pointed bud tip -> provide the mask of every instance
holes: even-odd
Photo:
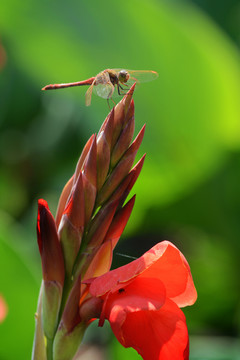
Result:
[[[132,169],[131,171],[133,174],[132,178],[129,184],[128,189],[130,191],[135,183],[142,169],[146,155],[146,152],[142,157]]]
[[[63,215],[66,214],[71,223],[76,229],[80,230],[84,225],[84,197],[83,180],[83,176],[81,170],[80,172],[76,182],[73,186],[71,195],[68,200],[67,204],[64,210]]]
[[[128,91],[126,95],[124,96],[123,101],[125,113],[125,115],[128,111],[130,106],[134,106],[134,102],[133,102],[132,98],[136,84],[135,82]]]
[[[130,203],[135,202],[136,196],[136,195],[135,193],[129,201],[129,203],[132,202]]]
[[[98,186],[97,185],[97,140],[96,142],[97,137],[95,133],[93,139],[93,140],[91,145],[87,156],[85,162],[83,166],[83,171],[88,180],[89,180],[94,187]]]
[[[127,213],[128,210],[129,216],[130,217],[131,212],[135,203],[136,198],[136,194],[135,193],[132,197],[126,204],[123,208]]]
[[[40,211],[43,207],[44,208],[50,209],[49,208],[47,201],[43,199],[39,199],[38,202],[38,206]]]
[[[131,87],[129,90],[130,93],[132,90],[132,94],[135,89],[136,83],[136,81]]]
[[[126,154],[129,153],[127,154],[133,153],[138,150],[142,142],[144,136],[146,125],[146,123],[141,129],[132,143],[128,150],[127,150]]]
[[[37,237],[40,254],[42,253],[42,249],[43,245],[42,243],[41,226],[41,219],[46,219],[47,213],[48,210],[50,212],[47,201],[46,201],[43,199],[39,199],[38,201],[38,205],[37,222]]]
[[[146,124],[144,124],[136,138],[136,139],[140,137],[142,139],[144,135],[146,127]]]
[[[43,279],[46,281],[58,281],[63,287],[65,273],[64,266],[64,262],[62,250],[59,240],[57,232],[56,225],[54,218],[49,209],[46,201],[41,198],[38,202],[37,230],[37,238],[42,264]]]
[[[84,147],[80,156],[75,170],[73,183],[75,183],[77,180],[79,172],[81,171],[86,161],[87,156],[92,145],[93,140],[95,135],[93,133],[90,138],[88,140]]]

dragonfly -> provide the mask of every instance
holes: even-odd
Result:
[[[154,71],[146,70],[140,70],[110,69],[105,69],[95,76],[90,78],[86,80],[76,82],[57,84],[53,84],[47,85],[41,89],[44,90],[48,90],[59,89],[78,86],[90,85],[85,95],[85,102],[86,106],[90,106],[93,91],[99,96],[107,100],[112,99],[113,95],[116,94],[120,96],[125,94],[129,87],[135,83],[139,83],[151,81],[158,77],[158,73]]]

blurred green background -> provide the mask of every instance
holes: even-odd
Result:
[[[240,331],[240,149],[240,63],[239,58],[240,36],[240,0],[208,0],[165,1],[157,0],[87,1],[33,1],[2,0],[0,6],[0,280],[0,292],[8,304],[9,311],[6,320],[0,326],[0,360],[30,359],[34,328],[34,317],[41,278],[41,268],[36,239],[37,198],[45,198],[54,214],[56,209],[58,198],[65,183],[72,174],[83,146],[92,133],[97,132],[108,112],[107,103],[94,95],[90,109],[84,106],[85,88],[75,88],[50,92],[40,92],[45,84],[83,80],[106,68],[150,69],[159,72],[158,80],[141,86],[134,94],[135,106],[136,132],[147,122],[146,134],[139,154],[148,153],[143,170],[134,190],[138,194],[135,207],[117,252],[133,256],[139,256],[160,240],[168,239],[178,246],[188,259],[199,296],[196,305],[184,310],[189,327],[192,360],[240,359],[239,335]],[[140,359],[135,351],[122,348],[113,337],[108,326],[100,330],[94,324],[87,333],[85,340],[85,352],[80,359]],[[127,259],[115,254],[114,266],[120,266]]]

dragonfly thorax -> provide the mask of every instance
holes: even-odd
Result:
[[[129,74],[126,70],[121,70],[120,72],[119,70],[118,79],[121,83],[126,83],[129,79],[130,75]]]
[[[118,77],[116,73],[112,71],[113,72],[109,71],[108,70],[109,77],[112,84],[114,85],[118,84]]]

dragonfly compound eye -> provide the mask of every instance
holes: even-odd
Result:
[[[121,70],[119,73],[119,81],[124,83],[127,82],[130,76],[128,72],[125,70]]]

